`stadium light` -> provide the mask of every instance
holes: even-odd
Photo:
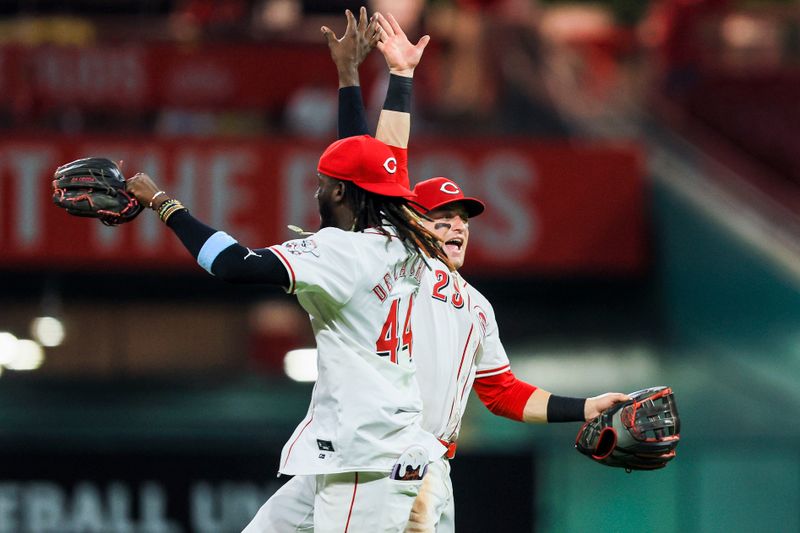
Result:
[[[65,336],[65,329],[63,323],[57,318],[49,316],[43,316],[32,319],[30,328],[32,337],[44,347],[54,347],[58,346],[62,343]]]
[[[5,366],[15,358],[17,347],[17,337],[8,332],[0,332],[0,367]]]
[[[42,364],[44,360],[44,351],[41,345],[34,340],[26,339],[17,339],[16,346],[12,360],[5,364],[5,367],[11,370],[24,371],[38,369]]]

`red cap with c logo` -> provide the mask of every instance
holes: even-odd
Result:
[[[362,135],[341,139],[329,145],[320,158],[317,170],[321,174],[338,179],[352,182],[357,186],[369,192],[380,195],[395,197],[415,197],[414,193],[402,183],[406,174],[398,165],[397,157],[386,144],[368,135]]]
[[[458,185],[450,179],[442,177],[435,177],[418,183],[414,188],[414,193],[416,194],[415,203],[424,208],[426,213],[451,203],[459,203],[464,207],[469,217],[474,217],[479,215],[485,210],[485,204],[481,201],[475,198],[469,197],[465,197],[462,191]]]

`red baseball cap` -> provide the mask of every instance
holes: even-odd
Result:
[[[320,158],[317,170],[321,174],[334,178],[350,182],[367,191],[379,195],[395,197],[415,197],[414,193],[402,183],[405,173],[398,166],[396,156],[386,144],[368,135],[361,135],[342,139],[333,143],[325,150]]]
[[[474,217],[480,215],[485,209],[485,204],[481,201],[475,198],[469,197],[465,197],[462,191],[458,185],[450,179],[442,177],[435,177],[418,183],[413,190],[416,196],[413,201],[428,212],[451,203],[458,203],[465,207],[468,217]]]

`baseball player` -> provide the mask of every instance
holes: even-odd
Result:
[[[265,528],[255,519],[246,531],[291,531],[312,529],[317,532],[402,532],[428,462],[442,455],[446,449],[434,436],[421,428],[421,399],[414,372],[410,318],[420,279],[427,268],[448,268],[437,239],[421,226],[404,198],[412,196],[396,154],[387,145],[367,135],[338,140],[327,148],[319,160],[317,197],[322,228],[312,236],[265,248],[249,249],[224,232],[209,227],[192,216],[181,203],[159,188],[149,176],[140,173],[129,180],[128,189],[143,205],[152,207],[204,269],[227,282],[273,284],[296,296],[309,315],[317,344],[319,373],[307,414],[283,448],[278,472],[296,476],[284,485],[285,494],[307,494],[313,504],[313,514],[288,504]]]
[[[455,513],[449,459],[453,458],[469,389],[473,387],[482,402],[493,414],[528,423],[581,422],[593,418],[616,403],[629,399],[622,393],[608,393],[592,398],[572,398],[556,395],[518,379],[514,375],[500,338],[494,311],[489,301],[457,273],[442,270],[434,272],[434,286],[426,305],[423,300],[428,284],[423,282],[412,326],[418,343],[417,376],[423,396],[423,427],[435,434],[448,446],[448,453],[430,466],[422,488],[412,509],[407,532],[453,532]],[[424,221],[425,226],[439,235],[452,265],[458,269],[464,264],[469,237],[469,219],[482,213],[485,205],[479,200],[464,196],[459,186],[448,178],[438,177],[418,183],[414,189],[418,196],[416,201],[430,220]],[[452,313],[469,313],[474,321],[470,329],[448,339],[431,323],[446,309]],[[430,342],[437,347],[435,352],[426,347]],[[449,284],[454,288],[448,296],[445,290]],[[438,357],[424,357],[429,353],[436,353]]]
[[[431,464],[411,514],[407,531],[454,531],[454,510],[449,460],[455,456],[456,443],[470,388],[474,387],[481,400],[494,414],[525,422],[560,422],[589,420],[619,401],[627,400],[627,396],[619,393],[609,393],[592,398],[571,398],[558,396],[517,379],[514,375],[499,336],[493,308],[486,298],[455,271],[444,269],[433,269],[424,273],[412,323],[414,333],[417,376],[423,396],[423,426],[439,438],[448,448],[447,454]],[[481,201],[465,196],[456,182],[439,176],[422,182],[415,187],[416,202],[427,217],[422,223],[440,238],[451,265],[457,270],[464,264],[469,236],[468,218],[480,215],[485,207]],[[377,137],[391,140],[392,145],[407,146],[410,120],[410,99],[412,76],[391,76],[389,92],[401,93],[386,97],[395,104],[389,113],[384,110],[379,121]],[[340,136],[361,134],[363,108],[359,91],[340,88],[340,110],[350,112],[357,116],[340,116]],[[385,43],[404,38],[402,31],[391,16],[385,18],[377,14],[377,19],[386,38],[381,40]],[[393,55],[386,53],[384,44],[384,54],[393,73]],[[340,54],[340,60],[345,63],[352,55]],[[340,65],[339,73],[351,70]]]
[[[326,509],[320,506],[321,502],[317,494],[318,479],[310,476],[296,476],[278,490],[261,508],[243,533],[274,532],[318,531],[319,524],[326,524]],[[347,30],[340,41],[327,26],[322,28],[335,59],[338,52],[349,56],[358,65],[380,38],[379,26],[375,20],[368,23],[365,8],[361,8],[358,24],[352,13],[347,9]],[[381,516],[384,508],[392,509],[390,526],[363,521],[356,529],[351,522],[351,531],[401,531],[405,528],[416,491],[404,488],[407,481],[391,478],[388,482],[391,487],[401,490],[407,497],[403,498],[390,493],[373,491],[375,496],[364,502],[364,507],[373,506],[374,516]],[[397,351],[410,357],[413,347],[413,331],[410,326],[411,313],[407,312],[404,318],[398,313],[399,321],[381,330],[381,337],[387,343],[378,343],[391,359]],[[406,145],[389,144],[396,156],[398,169],[397,177],[407,188],[408,182],[405,157]],[[427,469],[427,461],[420,459],[398,461],[401,470],[393,477],[402,478],[405,471],[413,472]],[[414,48],[406,41],[405,52],[411,56],[406,65],[412,71],[421,54],[428,39],[424,39]],[[430,268],[449,270],[449,266],[440,261],[429,259]],[[340,78],[359,75],[356,67],[339,72]],[[436,240],[438,258],[447,260]],[[363,112],[359,115],[364,122],[359,128],[367,130]],[[339,499],[342,509],[347,510],[347,502]],[[428,268],[417,271],[419,280]],[[362,454],[371,455],[372,451],[364,449]],[[378,286],[378,294],[385,290]],[[435,456],[442,456],[443,448]],[[344,115],[357,116],[345,111]],[[345,65],[345,60],[337,63]],[[435,457],[429,454],[430,461]],[[349,79],[345,85],[350,86]],[[419,483],[413,486],[418,489]]]

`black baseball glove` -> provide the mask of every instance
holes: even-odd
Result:
[[[136,199],[126,191],[126,181],[117,164],[106,158],[89,157],[77,160],[58,167],[55,172],[52,184],[54,189],[53,198],[54,204],[65,209],[70,215],[97,218],[104,224],[112,226],[132,221],[141,211],[142,207]]]
[[[633,470],[652,470],[662,468],[676,455],[675,449],[679,443],[680,420],[671,388],[661,386],[641,390],[629,394],[630,400],[615,405],[584,424],[578,433],[575,445],[577,450],[604,465],[623,468],[629,472]]]

